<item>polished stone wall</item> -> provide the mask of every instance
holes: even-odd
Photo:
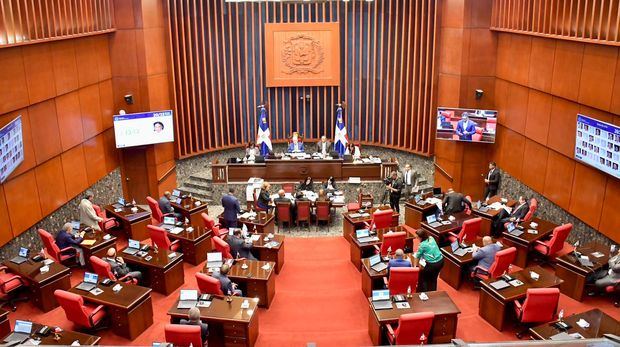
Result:
[[[79,213],[77,208],[84,194],[80,194],[33,226],[0,248],[0,258],[5,259],[9,259],[16,255],[20,247],[26,247],[30,248],[31,252],[36,252],[43,247],[37,229],[41,228],[55,235],[56,231],[60,229],[64,223],[74,220],[79,220]],[[122,195],[122,187],[121,182],[120,169],[117,168],[89,188],[95,194],[94,203],[101,206],[110,202]]]

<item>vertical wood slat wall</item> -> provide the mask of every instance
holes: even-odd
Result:
[[[307,142],[317,140],[322,134],[332,139],[335,123],[336,103],[346,101],[346,124],[350,139],[365,144],[374,144],[426,155],[431,155],[436,86],[435,51],[437,46],[438,10],[436,0],[377,0],[370,2],[363,0],[310,2],[306,3],[262,2],[237,2],[188,0],[166,0],[166,11],[168,19],[173,88],[176,110],[177,149],[180,159],[211,151],[243,145],[257,136],[257,105],[267,104],[272,138],[275,142],[284,141],[295,131],[301,132]],[[341,28],[341,86],[264,88],[264,24],[287,22],[328,22],[339,21]]]
[[[491,30],[528,34],[539,36],[618,46],[620,46],[620,0],[529,0],[525,1],[505,0],[493,0],[493,8]]]
[[[115,31],[112,0],[0,0],[0,48],[35,43],[45,41],[63,39]]]

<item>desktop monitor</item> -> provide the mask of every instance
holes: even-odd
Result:
[[[497,116],[498,112],[494,110],[466,109],[442,107],[437,108],[436,138],[442,140],[472,142],[487,143],[495,143],[497,123]]]

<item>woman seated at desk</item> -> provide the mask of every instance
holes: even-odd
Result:
[[[326,182],[324,183],[323,188],[329,191],[333,191],[337,190],[336,183],[335,185],[335,180],[333,176],[330,176]]]
[[[344,154],[346,155],[350,155],[354,158],[352,159],[359,159],[361,156],[361,152],[360,147],[355,145],[353,142],[349,142],[347,145],[347,147]]]
[[[250,160],[254,160],[256,156],[260,155],[260,151],[253,141],[250,141],[248,145],[245,150],[246,158]]]
[[[260,192],[257,198],[257,206],[261,209],[265,210],[269,212],[270,210],[274,208],[274,206],[270,205],[271,201],[269,190],[271,186],[268,182],[264,182],[262,185]]]
[[[305,181],[301,182],[299,189],[301,191],[313,191],[313,181],[312,177],[308,176]]]

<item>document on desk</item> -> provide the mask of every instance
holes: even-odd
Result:
[[[253,234],[255,235],[253,235],[250,237],[252,242],[256,242],[256,241],[260,240],[261,235]]]
[[[511,207],[507,206],[503,206],[503,209],[509,214],[511,213],[512,209]]]
[[[410,304],[407,302],[400,302],[396,303],[396,308],[399,309],[407,309],[411,308]]]
[[[88,240],[84,240],[80,243],[81,245],[90,246],[96,243],[96,240],[90,239],[86,239]]]
[[[517,287],[522,285],[525,284],[521,281],[517,279],[515,279],[509,282],[513,287]]]
[[[604,254],[600,252],[596,251],[598,252],[595,252],[591,253],[591,255],[597,258],[600,258],[604,256]]]
[[[181,233],[184,229],[181,227],[174,227],[171,232],[173,234],[177,234]]]
[[[210,307],[212,302],[210,301],[199,301],[196,305],[197,307],[202,308],[208,308]]]
[[[491,282],[490,284],[494,289],[499,290],[510,287],[510,286],[506,281],[502,280],[497,280],[499,281]]]

